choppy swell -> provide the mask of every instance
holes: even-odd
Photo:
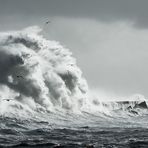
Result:
[[[60,45],[58,42],[45,39],[40,33],[42,31],[40,27],[34,26],[35,27],[30,27],[20,31],[16,31],[6,32],[0,33],[0,113],[1,117],[15,118],[19,119],[28,120],[28,119],[32,120],[50,122],[51,124],[58,123],[64,126],[66,121],[66,125],[83,123],[87,121],[88,123],[92,123],[92,119],[101,123],[101,119],[110,119],[119,118],[119,119],[128,117],[146,116],[148,107],[147,106],[147,101],[144,99],[135,98],[131,101],[122,101],[118,102],[114,101],[106,102],[102,102],[97,98],[92,95],[88,88],[86,80],[83,78],[82,73],[80,69],[76,64],[76,59],[72,58],[72,53],[67,49]]]

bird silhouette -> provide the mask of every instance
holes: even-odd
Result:
[[[18,78],[23,78],[23,76],[19,75],[15,76]]]
[[[2,100],[9,101],[14,99],[4,99]]]
[[[51,23],[51,21],[46,21],[45,24],[47,24]]]

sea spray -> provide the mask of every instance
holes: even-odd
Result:
[[[62,46],[56,41],[50,41],[44,38],[40,34],[41,28],[34,26],[20,31],[13,31],[4,33],[0,33],[0,88],[0,95],[1,106],[7,104],[7,112],[11,107],[11,112],[17,108],[21,108],[23,110],[26,106],[32,110],[41,111],[52,111],[56,108],[59,108],[67,110],[75,110],[81,108],[86,97],[88,88],[86,81],[82,76],[82,71],[76,66],[76,60],[72,57],[72,53],[67,49]],[[6,99],[13,99],[9,102],[3,101]]]

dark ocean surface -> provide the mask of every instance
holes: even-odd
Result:
[[[0,117],[0,147],[9,147],[24,148],[28,147],[33,148],[31,147],[38,148],[78,148],[148,148],[148,128],[146,128],[146,123],[142,126],[147,117],[132,117],[136,124],[130,119],[126,120],[123,118],[118,118],[118,120],[113,119],[112,117],[108,118],[101,118],[97,119],[96,117],[91,117],[87,114],[85,114],[85,118],[81,119],[81,121],[77,122],[75,121],[79,120],[80,116],[74,117],[70,115],[67,115],[68,120],[57,119],[57,121],[61,120],[61,124],[60,122],[56,124],[47,121],[27,120],[20,120],[16,118],[4,117]],[[87,117],[89,120],[87,123]],[[137,118],[137,123],[136,121]]]

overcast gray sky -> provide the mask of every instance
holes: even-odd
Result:
[[[46,21],[48,17],[52,22],[46,29],[44,33],[47,38],[60,41],[65,46],[69,48],[77,59],[77,63],[81,68],[90,86],[94,88],[102,89],[108,92],[112,92],[116,94],[127,95],[138,93],[142,94],[148,97],[148,78],[147,80],[148,72],[148,31],[148,0],[0,0],[0,31],[19,29],[33,25],[38,25],[43,26],[45,19]]]

